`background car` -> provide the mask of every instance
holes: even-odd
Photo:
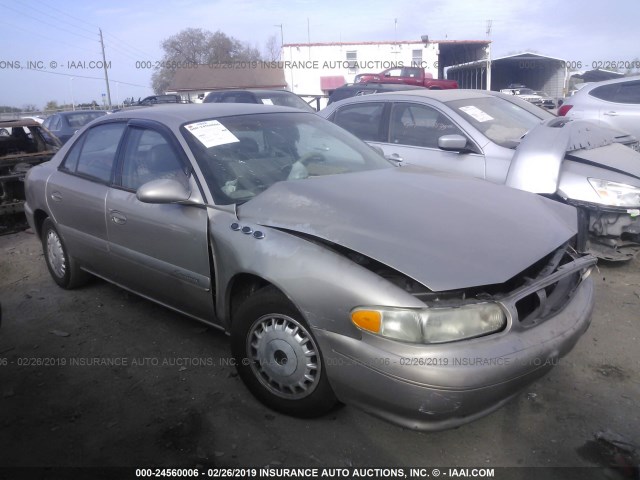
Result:
[[[243,103],[273,105],[292,107],[305,111],[317,111],[299,96],[289,91],[285,90],[251,89],[233,89],[231,90],[217,90],[209,93],[202,102],[205,103]]]
[[[189,103],[183,101],[180,95],[174,94],[165,94],[161,95],[155,95],[146,97],[142,100],[138,101],[136,105],[143,106],[149,106],[161,104],[182,103]]]
[[[473,90],[457,90],[441,91],[415,90],[406,92],[384,93],[366,97],[355,97],[332,104],[319,113],[369,143],[381,149],[390,160],[425,166],[480,178],[537,193],[549,195],[580,207],[583,236],[580,247],[608,260],[630,260],[640,251],[640,154],[620,144],[633,140],[628,135],[582,122],[573,122],[560,118],[513,95]]]
[[[640,76],[635,76],[599,82],[589,83],[564,100],[562,105],[558,110],[558,115],[576,119],[587,119],[614,128],[632,135],[640,140]]]
[[[577,231],[575,208],[542,197],[469,178],[438,174],[419,167],[396,168],[359,139],[313,113],[275,106],[212,104],[197,107],[182,105],[124,111],[96,121],[66,145],[52,161],[32,169],[26,179],[28,220],[42,240],[45,262],[54,281],[63,288],[80,286],[89,272],[230,334],[236,368],[250,391],[267,406],[287,414],[306,417],[327,413],[339,399],[409,428],[438,429],[453,427],[490,413],[551,368],[554,360],[569,352],[588,326],[593,305],[593,285],[589,275],[596,258],[577,254],[571,246]],[[488,362],[467,363],[477,357]]]
[[[77,131],[90,122],[99,117],[108,114],[103,110],[77,110],[79,111],[59,112],[51,115],[45,119],[43,125],[59,139],[62,144],[66,143]]]
[[[423,89],[424,87],[413,85],[385,83],[356,83],[345,85],[334,90],[329,96],[327,105],[332,103],[349,97],[367,95],[377,93],[408,90]]]
[[[500,92],[504,94],[508,94],[515,95],[535,105],[546,108],[551,109],[556,107],[554,100],[542,91],[535,91],[522,85],[511,85],[506,89],[501,89]]]
[[[57,138],[37,121],[30,119],[22,119],[9,121],[0,121],[0,235],[17,231],[27,227],[23,206],[25,198],[24,180],[27,172],[32,166],[45,162],[51,159],[61,146]]]

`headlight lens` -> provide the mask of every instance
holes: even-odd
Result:
[[[604,204],[615,206],[630,207],[635,207],[640,205],[640,188],[625,184],[593,178],[588,178],[589,182],[596,192]]]
[[[500,306],[495,303],[480,303],[448,308],[407,309],[388,307],[358,307],[351,312],[352,323],[362,329],[387,338],[414,343],[444,343],[477,337],[502,330],[506,324],[506,317]]]

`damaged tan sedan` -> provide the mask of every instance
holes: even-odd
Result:
[[[63,288],[77,287],[90,273],[229,333],[238,371],[251,392],[272,409],[302,417],[323,415],[340,402],[356,405],[371,413],[410,428],[432,430],[457,426],[493,411],[551,368],[555,360],[570,351],[589,325],[594,290],[589,273],[596,259],[573,251],[578,222],[575,208],[529,193],[416,167],[396,167],[354,136],[314,114],[277,106],[213,104],[164,106],[120,112],[95,121],[73,138],[51,161],[30,170],[27,180],[27,216],[32,227],[41,237],[47,265],[54,280]]]

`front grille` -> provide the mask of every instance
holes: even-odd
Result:
[[[515,307],[520,324],[526,327],[532,326],[540,323],[561,310],[569,301],[573,292],[579,283],[580,277],[579,271],[574,273],[523,297],[515,302]]]
[[[532,327],[541,323],[560,312],[570,301],[574,293],[580,284],[584,275],[596,262],[596,258],[589,255],[580,256],[572,248],[565,245],[546,259],[547,263],[535,276],[528,276],[522,286],[505,295],[498,300],[510,313],[514,326],[518,325],[524,328]]]

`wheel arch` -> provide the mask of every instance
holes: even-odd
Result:
[[[42,234],[42,226],[44,222],[49,216],[45,211],[41,209],[36,209],[33,214],[35,231],[38,238],[40,238]]]
[[[224,316],[227,320],[228,327],[230,328],[235,314],[242,303],[257,291],[267,287],[272,287],[280,293],[286,298],[291,301],[283,291],[271,282],[260,276],[255,274],[243,272],[235,275],[229,282],[226,290],[224,310]]]

